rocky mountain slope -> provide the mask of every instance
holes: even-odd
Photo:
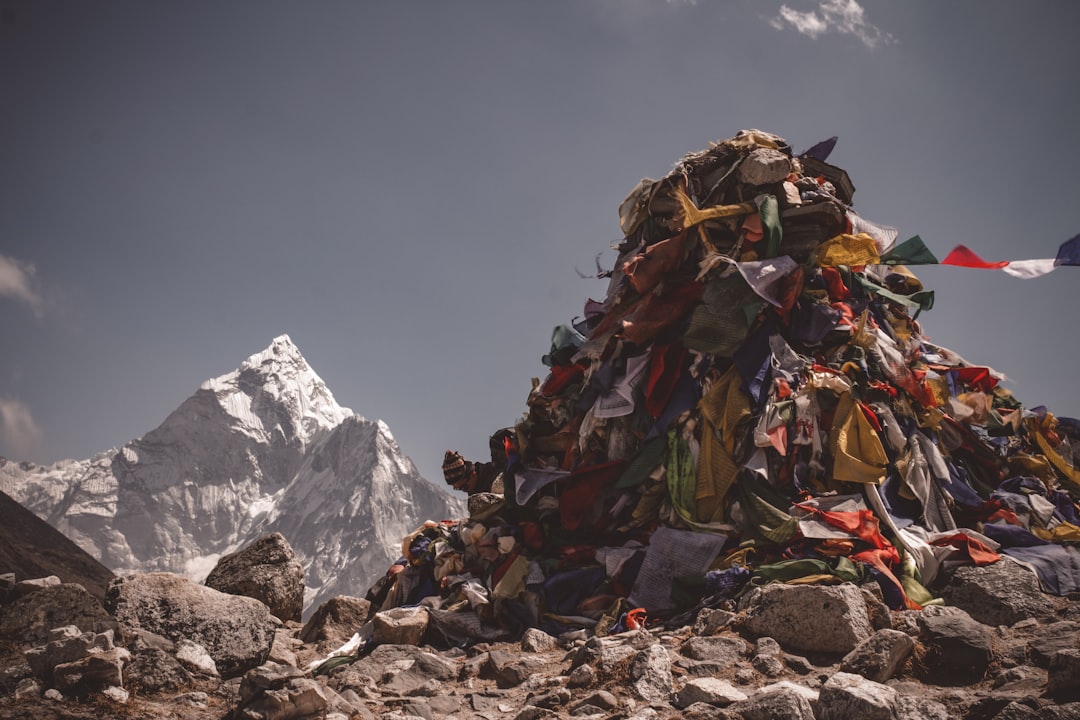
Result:
[[[43,518],[116,573],[170,570],[201,580],[221,555],[273,529],[285,531],[308,573],[308,605],[338,594],[360,594],[398,556],[400,539],[425,520],[459,516],[464,504],[424,480],[398,447],[385,423],[368,420],[340,406],[288,336],[282,335],[231,373],[207,381],[157,427],[142,437],[86,460],[66,460],[46,466],[0,460],[0,489]]]
[[[53,576],[64,582],[82,584],[92,595],[100,600],[104,598],[105,588],[114,574],[57,530],[20,505],[9,496],[0,491],[0,573],[13,573],[16,577],[29,578]]]

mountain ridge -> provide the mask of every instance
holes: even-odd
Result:
[[[140,437],[83,460],[65,460],[45,466],[8,461],[0,465],[0,488],[115,572],[171,571],[200,581],[221,555],[234,551],[267,532],[282,531],[311,576],[307,606],[340,594],[360,595],[397,556],[399,539],[427,520],[463,515],[463,502],[423,479],[397,444],[385,422],[369,420],[340,405],[288,335],[278,335],[268,347],[248,357],[235,370],[205,381],[155,428]]]

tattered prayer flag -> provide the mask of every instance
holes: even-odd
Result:
[[[1080,266],[1080,234],[1060,245],[1056,258],[1050,259],[1029,259],[1025,260],[992,262],[985,261],[964,245],[958,245],[940,262],[942,264],[981,269],[1000,269],[1013,276],[1026,279],[1042,276],[1063,265]]]
[[[927,247],[920,236],[916,235],[896,246],[881,257],[881,263],[888,265],[915,265],[938,264],[938,260]]]
[[[1055,265],[1080,266],[1080,233],[1061,245],[1055,259]]]
[[[979,257],[978,255],[964,245],[958,245],[939,263],[945,265],[950,265],[982,269],[1000,269],[1008,265],[1008,262],[988,262]]]

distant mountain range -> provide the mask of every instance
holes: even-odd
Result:
[[[288,336],[283,334],[232,372],[207,381],[156,428],[142,437],[85,460],[65,460],[46,466],[0,459],[0,489],[47,522],[116,574],[168,570],[201,581],[220,557],[271,531],[282,532],[304,564],[307,610],[336,595],[362,595],[400,553],[400,540],[424,521],[465,516],[464,501],[423,479],[399,448],[385,422],[367,420],[340,405]]]

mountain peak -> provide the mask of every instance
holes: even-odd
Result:
[[[238,369],[202,383],[200,390],[213,392],[225,411],[246,425],[261,427],[259,408],[266,408],[268,402],[275,407],[282,408],[295,421],[294,425],[305,444],[314,432],[331,429],[355,413],[350,409],[340,406],[323,380],[311,367],[289,335],[284,334],[275,338],[267,348],[250,356],[240,364]],[[271,415],[278,416],[276,409]]]

